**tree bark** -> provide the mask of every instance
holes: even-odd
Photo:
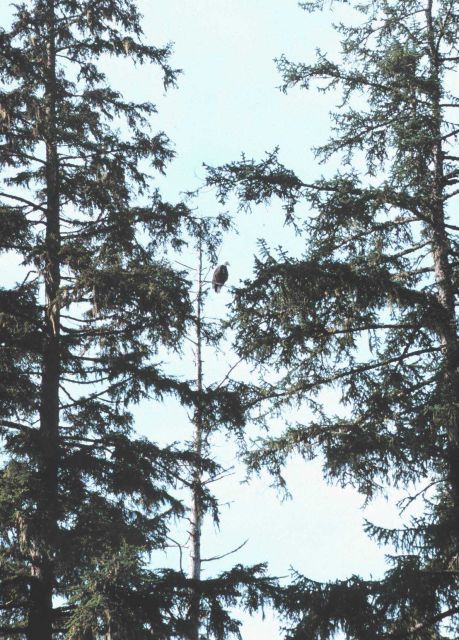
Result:
[[[456,327],[456,318],[452,268],[450,262],[450,243],[445,224],[445,183],[444,168],[445,154],[442,144],[442,117],[441,102],[442,86],[439,47],[435,34],[432,0],[427,0],[426,15],[432,85],[432,113],[434,124],[434,142],[432,151],[433,169],[433,178],[431,196],[431,206],[428,214],[431,221],[430,237],[432,244],[432,254],[435,279],[437,287],[437,299],[443,311],[438,330],[443,356],[444,368],[440,401],[443,407],[441,418],[446,425],[447,435],[447,451],[448,477],[453,507],[454,519],[453,527],[456,552],[459,551],[459,418],[458,414],[459,402],[459,344]]]
[[[54,565],[58,512],[59,411],[60,355],[60,324],[58,296],[60,284],[60,267],[59,263],[60,241],[59,202],[59,166],[56,133],[56,61],[55,0],[47,0],[47,62],[45,91],[46,125],[45,137],[46,143],[46,195],[47,201],[44,264],[45,309],[44,320],[44,338],[43,342],[38,463],[38,492],[37,517],[31,542],[32,578],[30,592],[30,605],[28,625],[28,640],[52,640],[53,616]]]
[[[193,436],[193,451],[197,459],[192,474],[191,493],[190,542],[191,549],[190,554],[190,577],[197,583],[201,578],[201,541],[203,509],[202,504],[202,470],[198,459],[202,456],[203,448],[203,416],[202,401],[203,381],[202,358],[202,297],[203,293],[202,270],[202,248],[200,239],[198,253],[196,316],[196,378],[197,400],[193,418],[194,431]],[[190,603],[188,615],[189,625],[188,640],[199,640],[200,616],[200,598],[199,591],[193,587],[191,591]]]
[[[127,632],[123,632],[122,628],[118,621],[111,611],[107,610],[106,613],[106,624],[107,624],[105,636],[105,640],[128,640],[132,636]]]

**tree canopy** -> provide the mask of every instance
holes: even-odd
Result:
[[[170,45],[156,47],[144,43],[136,2],[107,0],[80,3],[69,0],[40,0],[17,6],[10,27],[0,32],[1,134],[0,161],[4,170],[1,198],[2,250],[18,252],[27,275],[21,283],[2,291],[2,434],[5,445],[1,476],[1,613],[4,632],[42,640],[63,635],[78,638],[106,633],[108,637],[143,637],[148,633],[168,638],[175,624],[170,609],[171,592],[179,609],[180,576],[151,572],[144,555],[164,546],[168,519],[182,513],[184,508],[171,492],[192,457],[173,446],[164,448],[134,434],[130,406],[145,398],[171,393],[187,404],[193,400],[191,386],[162,371],[160,350],[178,351],[192,316],[186,276],[171,265],[166,250],[181,248],[190,212],[184,204],[168,204],[153,186],[149,172],[163,172],[173,153],[166,133],[149,131],[149,122],[156,109],[152,103],[134,104],[110,86],[97,61],[103,56],[116,56],[159,67],[166,88],[174,83],[178,73],[169,64]]]
[[[315,151],[325,174],[309,181],[285,165],[277,148],[258,159],[248,157],[207,169],[206,183],[225,206],[236,198],[241,210],[265,203],[304,244],[301,252],[260,239],[253,276],[231,291],[230,318],[224,326],[204,316],[203,254],[216,263],[216,249],[231,224],[229,214],[197,215],[189,201],[167,202],[154,182],[175,156],[171,140],[153,126],[157,107],[125,97],[103,71],[108,58],[149,67],[169,89],[181,73],[171,63],[171,44],[146,44],[137,0],[32,0],[12,6],[12,21],[0,29],[0,252],[19,261],[17,282],[0,287],[0,544],[0,636],[43,640],[198,639],[202,633],[218,640],[241,634],[235,606],[254,612],[272,603],[283,618],[288,640],[369,639],[445,640],[459,634],[459,344],[457,330],[459,228],[454,219],[459,180],[457,66],[459,62],[459,14],[454,0],[347,0],[349,22],[336,25],[342,49],[335,59],[320,50],[311,65],[280,56],[277,61],[285,93],[295,88],[332,92],[341,101],[332,116],[332,137]],[[357,576],[321,583],[297,572],[284,588],[268,575],[265,564],[237,565],[208,579],[201,575],[201,526],[208,510],[218,524],[218,503],[208,486],[222,473],[209,441],[221,429],[243,442],[248,421],[269,429],[273,414],[288,423],[280,435],[267,434],[246,451],[245,462],[253,473],[268,469],[282,486],[289,457],[321,458],[326,479],[358,490],[366,501],[395,487],[408,492],[402,506],[421,503],[416,515],[396,530],[366,523],[368,536],[393,549],[385,576]],[[160,446],[145,424],[140,435],[133,414],[135,405],[171,396],[187,409],[195,441]],[[217,348],[223,335],[233,337],[236,355],[258,373],[258,380],[233,381],[230,371],[221,384],[204,382],[202,348]],[[157,554],[168,546],[171,521],[189,526],[192,572],[157,567]],[[197,283],[176,257],[191,246],[200,254]],[[196,377],[184,375],[191,342],[195,350]],[[307,13],[325,8],[323,0],[299,3]],[[329,407],[326,391],[339,392],[339,410]],[[183,488],[192,489],[191,510],[183,502]],[[182,360],[180,371],[171,367],[169,357]],[[340,168],[333,174],[328,167],[338,159]]]
[[[289,638],[330,638],[342,629],[348,638],[441,638],[448,630],[457,631],[457,566],[459,514],[459,356],[455,299],[458,288],[458,227],[452,224],[458,178],[456,144],[459,131],[456,110],[459,104],[452,79],[459,58],[457,47],[459,20],[454,1],[376,1],[354,4],[353,24],[337,24],[342,50],[336,62],[319,50],[316,63],[306,64],[277,59],[285,92],[293,87],[339,91],[342,101],[332,117],[333,137],[315,152],[324,164],[336,153],[343,164],[335,175],[308,182],[280,162],[277,149],[259,161],[245,156],[239,161],[208,169],[207,183],[215,187],[222,202],[235,192],[243,209],[262,203],[282,203],[287,223],[304,238],[304,254],[294,255],[285,247],[275,251],[262,241],[252,278],[236,291],[232,318],[239,354],[256,363],[260,371],[276,371],[259,385],[259,396],[275,410],[296,403],[312,412],[312,417],[291,426],[279,437],[267,437],[247,458],[255,471],[265,466],[280,477],[287,458],[296,451],[308,458],[323,454],[325,475],[343,484],[357,487],[367,499],[390,486],[416,486],[425,502],[424,513],[399,530],[385,530],[368,524],[368,533],[379,541],[392,544],[396,551],[385,579],[375,581],[356,578],[322,585],[298,575],[280,605],[290,622]],[[343,411],[334,416],[321,401],[321,392],[327,388],[339,389]],[[321,2],[302,3],[309,12],[323,7]]]

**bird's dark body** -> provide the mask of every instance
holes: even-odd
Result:
[[[222,264],[217,267],[214,271],[212,280],[212,284],[214,291],[218,293],[224,285],[228,278],[228,270],[226,265]]]

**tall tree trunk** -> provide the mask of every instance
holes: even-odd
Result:
[[[60,368],[60,319],[58,297],[60,281],[59,253],[60,247],[59,200],[59,174],[56,132],[56,67],[55,0],[47,0],[47,74],[45,90],[46,126],[46,192],[47,202],[45,248],[44,254],[45,306],[40,413],[39,448],[38,454],[39,478],[37,513],[37,525],[32,535],[32,573],[28,630],[28,640],[51,640],[53,623],[54,560],[56,545],[59,442],[59,390]]]
[[[200,239],[198,251],[196,314],[196,378],[197,400],[193,420],[194,429],[193,438],[193,451],[197,459],[192,475],[191,515],[190,520],[190,577],[197,583],[201,578],[201,540],[203,511],[202,506],[202,472],[199,460],[203,452],[203,414],[202,401],[203,381],[202,358],[202,308],[203,300],[202,259],[202,243]],[[189,629],[188,636],[189,640],[198,640],[200,624],[200,598],[199,591],[193,587],[191,593],[189,611]]]
[[[128,632],[124,632],[121,625],[117,619],[110,610],[107,610],[105,616],[106,614],[106,625],[105,640],[127,640],[132,637]]]
[[[454,540],[456,547],[455,553],[459,553],[459,376],[458,372],[459,360],[459,344],[456,327],[456,317],[452,270],[450,262],[450,244],[445,225],[444,194],[445,183],[444,168],[444,154],[442,142],[441,83],[440,67],[441,61],[434,27],[433,0],[427,0],[426,16],[432,83],[432,110],[435,139],[432,154],[434,168],[430,214],[432,253],[435,278],[438,292],[437,299],[443,310],[442,317],[439,324],[439,332],[444,362],[444,369],[441,402],[445,408],[442,412],[442,419],[446,423],[448,443],[448,475],[454,511]]]

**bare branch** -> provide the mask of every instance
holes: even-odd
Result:
[[[209,562],[219,560],[229,556],[235,553],[245,546],[247,544],[248,540],[247,538],[244,542],[234,549],[224,554],[207,558],[201,559],[201,562]]]

